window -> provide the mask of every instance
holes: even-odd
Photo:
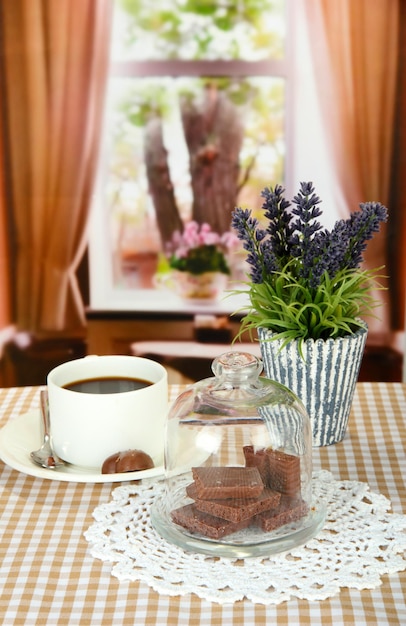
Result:
[[[102,156],[92,218],[90,251],[91,307],[98,309],[178,310],[180,302],[167,292],[157,289],[154,277],[165,261],[166,246],[173,233],[187,221],[209,222],[214,230],[221,232],[229,229],[231,212],[235,206],[260,207],[259,191],[265,186],[283,182],[290,190],[290,167],[286,152],[291,149],[289,99],[290,81],[289,37],[286,0],[226,0],[221,4],[213,0],[158,0],[151,5],[150,0],[116,0]]]

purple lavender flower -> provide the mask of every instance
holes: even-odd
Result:
[[[277,258],[282,259],[289,256],[291,246],[290,242],[293,232],[290,226],[292,215],[288,210],[290,206],[290,202],[283,197],[284,189],[281,185],[276,185],[274,189],[270,188],[266,188],[261,192],[261,196],[265,198],[262,207],[264,210],[264,217],[268,220],[267,233],[268,231],[273,251]]]
[[[272,330],[276,337],[283,337],[284,341],[343,337],[363,325],[362,316],[368,315],[375,304],[368,292],[375,283],[375,272],[359,269],[367,242],[380,227],[380,223],[387,220],[387,209],[377,201],[360,204],[360,211],[353,213],[347,220],[338,220],[331,230],[323,228],[318,220],[321,214],[319,197],[315,194],[313,184],[301,182],[299,192],[293,199],[293,209],[283,196],[284,191],[281,186],[265,188],[262,192],[265,224],[253,217],[248,209],[235,208],[232,219],[232,224],[247,253],[251,282],[248,290],[252,307],[243,320],[241,332],[263,326]]]
[[[300,275],[310,280],[309,284],[315,288],[319,283],[325,270],[331,279],[341,270],[359,268],[363,260],[362,253],[367,246],[366,242],[372,238],[374,232],[378,232],[381,222],[387,220],[387,209],[378,202],[360,204],[361,211],[355,212],[346,220],[338,220],[331,231],[324,230],[316,233],[307,249],[303,249],[302,253],[303,259],[303,267]]]
[[[315,233],[314,237],[306,248],[303,248],[303,253],[301,263],[298,272],[299,277],[307,281],[311,288],[316,288],[320,283],[324,272],[329,272],[329,266],[330,248],[331,244],[327,231],[323,230]]]
[[[360,203],[360,210],[353,213],[345,222],[347,230],[347,249],[344,254],[341,265],[350,269],[354,269],[360,266],[363,259],[362,252],[366,249],[367,241],[371,239],[374,233],[379,231],[380,223],[387,221],[387,209],[381,204],[377,202]]]
[[[266,238],[267,234],[265,230],[260,228],[258,220],[251,216],[251,211],[237,207],[232,214],[232,226],[237,232],[237,236],[243,243],[243,247],[248,253],[246,261],[250,266],[250,274],[251,278],[254,283],[261,283],[270,274],[278,269],[277,262],[270,240]]]
[[[305,183],[303,181],[300,185],[300,192],[292,199],[297,208],[292,208],[292,213],[298,217],[292,224],[293,234],[291,238],[292,252],[292,256],[297,257],[306,256],[311,245],[311,240],[315,233],[321,229],[321,224],[316,219],[322,213],[318,205],[321,201],[319,197],[314,192],[314,188],[312,183]]]
[[[360,203],[361,210],[352,214],[348,219],[337,221],[332,230],[323,229],[317,218],[323,213],[319,207],[321,200],[314,192],[314,184],[301,182],[299,192],[293,199],[294,208],[289,211],[290,203],[283,197],[284,189],[279,185],[262,190],[264,216],[267,221],[266,229],[262,228],[258,220],[251,215],[251,210],[236,208],[232,218],[232,225],[248,253],[247,260],[250,267],[251,280],[256,283],[271,280],[274,272],[280,271],[289,263],[290,271],[295,278],[304,280],[309,288],[317,288],[325,272],[332,280],[340,270],[359,268],[362,261],[362,253],[366,247],[366,243],[379,229],[381,222],[387,220],[387,208],[377,202]],[[292,265],[292,259],[297,261]]]

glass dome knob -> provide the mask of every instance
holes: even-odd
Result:
[[[234,383],[239,382],[241,383],[245,381],[256,382],[262,370],[262,363],[260,359],[248,353],[235,351],[222,354],[213,361],[212,366],[212,370],[214,374],[221,382],[225,381]]]

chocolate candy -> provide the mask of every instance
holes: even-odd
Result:
[[[198,498],[207,500],[208,499],[249,498],[258,497],[263,490],[264,486],[257,468],[215,466],[217,467],[204,467],[192,468],[193,477],[195,481]]]
[[[308,506],[302,499],[293,499],[282,495],[279,505],[275,509],[271,509],[260,514],[256,518],[257,523],[263,531],[269,532],[286,524],[296,521],[308,513]]]
[[[287,454],[278,450],[267,449],[267,454],[269,466],[268,477],[268,486],[273,489],[279,491],[283,494],[292,497],[299,495],[301,490],[300,467],[300,459],[296,456]]]
[[[268,459],[265,448],[255,449],[253,445],[248,445],[243,447],[243,451],[247,468],[248,467],[257,467],[264,485],[268,485],[268,474],[269,466]]]
[[[195,500],[196,508],[201,511],[223,519],[237,523],[245,519],[251,518],[256,514],[277,506],[280,500],[281,494],[265,488],[257,498],[242,498],[222,500],[204,500],[197,498],[197,490],[194,482],[186,487],[186,492],[188,496]]]
[[[150,469],[154,467],[154,463],[151,457],[146,453],[141,450],[134,449],[118,452],[109,456],[103,463],[101,472],[102,474],[123,473]]]
[[[192,532],[195,532],[207,537],[214,539],[219,539],[225,536],[247,527],[250,523],[250,519],[243,520],[238,523],[234,523],[211,515],[198,510],[195,504],[190,504],[171,511],[171,515],[174,522],[182,526]]]
[[[308,504],[300,497],[301,489],[300,458],[272,448],[255,449],[251,444],[243,448],[246,463],[245,467],[216,466],[212,467],[192,467],[194,481],[186,487],[186,493],[195,502],[174,510],[171,514],[173,521],[192,532],[211,539],[218,539],[250,526],[259,526],[263,532],[269,532],[289,523],[297,521],[308,513]]]
[[[266,486],[271,489],[291,497],[299,496],[301,489],[300,464],[300,458],[271,448],[255,450],[253,446],[244,446],[243,450],[247,467],[257,467]]]

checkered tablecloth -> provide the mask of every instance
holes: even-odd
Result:
[[[0,462],[0,623],[9,626],[16,624],[83,625],[115,624],[207,626],[256,625],[346,625],[406,625],[406,572],[383,577],[381,586],[371,590],[342,589],[340,594],[322,602],[294,600],[278,605],[265,606],[243,601],[228,605],[221,605],[201,600],[193,595],[183,597],[159,595],[143,583],[121,582],[111,575],[111,565],[93,558],[83,534],[92,523],[92,512],[97,506],[110,500],[112,491],[118,484],[96,484],[65,482],[36,478],[19,472]],[[393,512],[406,514],[406,386],[399,383],[359,383],[357,388],[350,418],[348,434],[343,442],[326,448],[313,449],[314,469],[328,469],[336,478],[358,480],[369,484],[372,491],[381,493],[391,500]],[[26,412],[39,407],[39,387],[0,389],[0,426]],[[173,385],[170,389],[171,397],[175,397],[183,388]]]

